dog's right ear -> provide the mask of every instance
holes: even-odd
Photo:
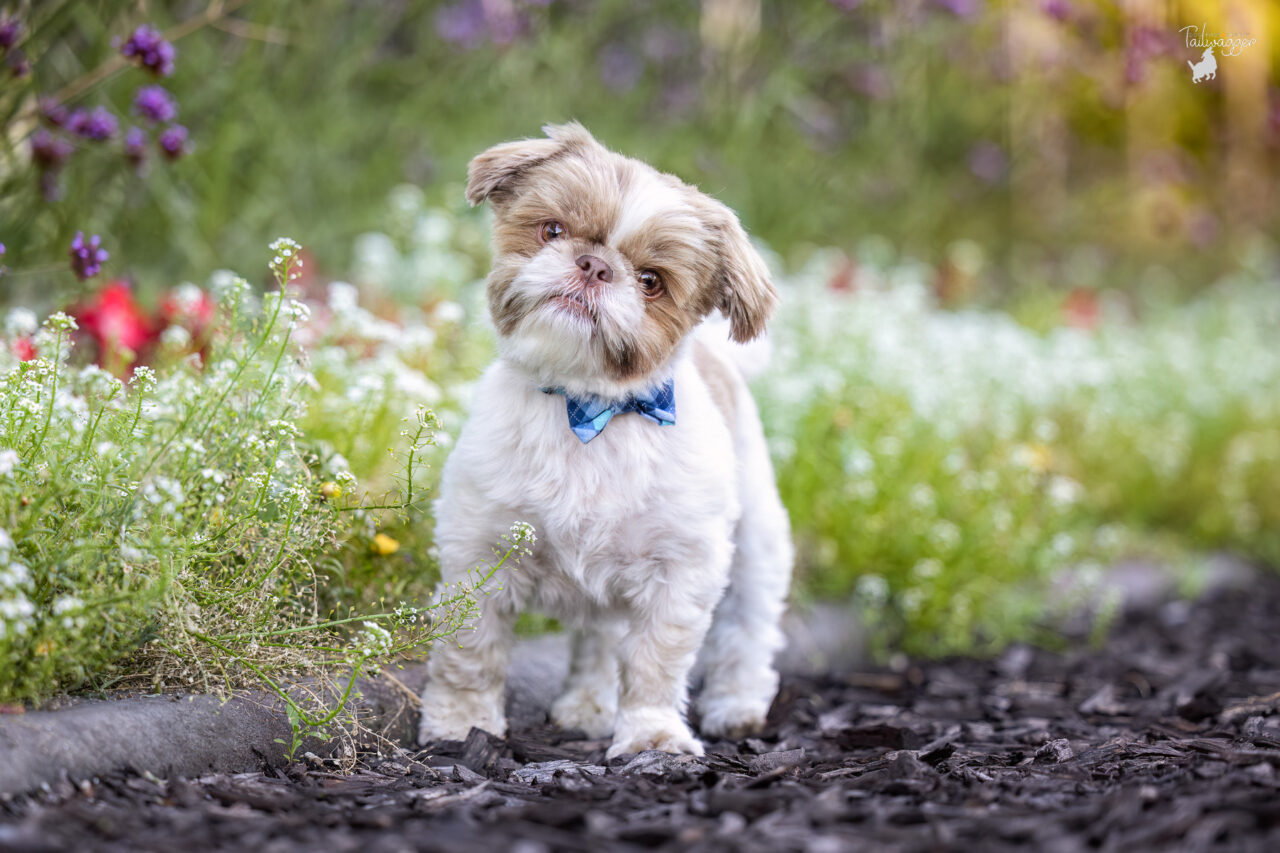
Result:
[[[568,149],[597,143],[588,131],[575,121],[562,125],[547,125],[543,129],[548,139],[528,139],[505,143],[493,147],[476,156],[468,165],[468,178],[465,195],[468,202],[474,206],[490,199],[496,199],[509,192],[523,173]]]

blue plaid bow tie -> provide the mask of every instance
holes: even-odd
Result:
[[[674,380],[669,380],[662,385],[642,394],[633,396],[620,403],[607,405],[592,397],[580,398],[567,394],[563,388],[542,388],[544,393],[561,395],[565,397],[570,428],[584,444],[590,441],[601,433],[614,415],[634,411],[664,426],[675,424]]]

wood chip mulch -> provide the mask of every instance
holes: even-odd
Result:
[[[1015,646],[993,661],[957,660],[910,665],[904,672],[879,671],[786,680],[765,735],[739,743],[711,743],[704,759],[647,753],[606,764],[603,742],[576,741],[549,727],[521,730],[502,740],[474,730],[466,742],[366,759],[352,775],[310,762],[263,772],[165,780],[125,773],[97,780],[67,781],[47,793],[0,802],[0,851],[241,851],[513,851],[666,849],[779,851],[1024,849],[1037,851],[1280,850],[1280,579],[1269,575],[1245,590],[1218,593],[1197,603],[1176,602],[1119,624],[1103,647],[1051,652]]]

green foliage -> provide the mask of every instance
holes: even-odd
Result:
[[[1276,533],[1280,520],[1280,362],[1272,343],[1280,333],[1280,299],[1256,279],[1227,282],[1189,307],[1155,309],[1139,326],[1111,317],[1095,330],[1061,328],[1038,335],[999,313],[939,311],[926,295],[921,268],[861,269],[854,293],[831,291],[840,271],[819,262],[792,280],[774,336],[779,345],[772,368],[756,385],[800,549],[801,588],[820,596],[854,596],[883,643],[926,654],[992,650],[1014,639],[1036,637],[1057,615],[1091,595],[1102,565],[1127,549],[1175,542],[1185,550],[1224,548],[1280,565]]]

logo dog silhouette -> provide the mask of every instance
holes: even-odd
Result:
[[[1197,63],[1187,62],[1193,73],[1193,83],[1197,83],[1205,79],[1216,79],[1217,64],[1212,47],[1204,49],[1201,61]]]

